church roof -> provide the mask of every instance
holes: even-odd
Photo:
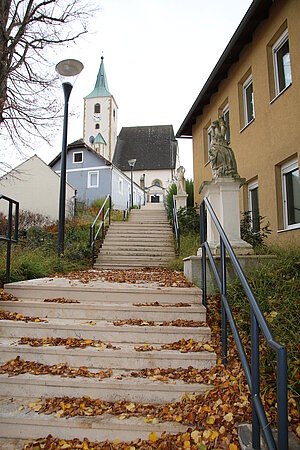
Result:
[[[127,127],[123,127],[118,137],[113,159],[113,164],[117,166],[120,170],[125,171],[129,170],[128,160],[135,158],[136,162],[133,170],[142,170],[175,169],[177,150],[177,141],[174,136],[173,125],[164,125],[162,126],[149,126]]]
[[[101,60],[101,62],[94,89],[90,94],[85,97],[85,98],[89,98],[104,97],[111,96],[111,94],[109,91],[106,74],[104,66],[104,58],[102,55]]]
[[[106,143],[103,137],[100,132],[99,132],[95,138],[94,143],[95,144],[105,144],[106,146]]]
[[[90,152],[94,154],[100,158],[104,160],[106,165],[111,165],[111,162],[105,158],[97,152],[92,148],[86,144],[82,138],[79,139],[67,145],[67,152],[71,151],[69,150],[74,150],[85,149]],[[50,167],[53,167],[61,158],[61,151],[49,164]]]

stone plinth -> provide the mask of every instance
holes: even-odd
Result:
[[[245,274],[246,274],[260,267],[261,266],[270,265],[276,260],[276,256],[272,255],[238,255],[237,258]],[[184,259],[184,274],[191,282],[195,283],[198,287],[202,288],[202,256],[190,256]],[[210,295],[219,292],[218,286],[208,258],[207,259],[207,269],[206,273],[207,285],[207,294]],[[236,278],[236,274],[229,257],[226,257],[226,275],[229,282]],[[218,269],[220,275],[220,256],[218,255],[213,257]]]
[[[200,188],[199,193],[201,192],[208,199],[236,254],[254,254],[251,245],[241,239],[240,230],[239,190],[241,185],[244,184],[245,180],[239,177],[224,177],[222,178],[216,178],[211,181],[205,181]],[[207,240],[213,254],[217,256],[220,252],[220,239],[219,234],[209,213],[207,215]],[[199,249],[199,256],[201,256],[201,249]]]
[[[186,208],[187,206],[187,202],[188,194],[184,193],[179,194],[175,195],[176,208],[177,212],[180,208]]]

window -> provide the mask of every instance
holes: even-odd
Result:
[[[298,227],[298,224],[300,224],[300,190],[299,171],[299,167],[297,159],[295,159],[281,167],[283,202],[284,224],[284,229],[294,228]]]
[[[244,82],[243,86],[243,90],[244,112],[245,122],[244,126],[245,126],[251,122],[254,118],[254,105],[253,86],[252,75],[250,75],[250,77]]]
[[[121,178],[119,178],[119,193],[122,194],[123,192],[123,179]]]
[[[98,188],[99,186],[99,171],[89,171],[88,174],[88,188]]]
[[[153,186],[161,187],[162,186],[162,182],[158,179],[155,179],[152,183]]]
[[[95,129],[99,129],[100,128],[99,124],[96,124],[95,127]]]
[[[113,117],[115,120],[116,113],[114,108],[113,111]]]
[[[275,92],[276,96],[280,94],[284,89],[292,83],[291,66],[290,62],[289,41],[288,30],[286,29],[285,31],[277,41],[272,48],[273,60],[274,71],[275,85]]]
[[[100,104],[98,103],[97,102],[94,106],[94,113],[100,113]]]
[[[258,182],[257,180],[248,184],[249,207],[251,222],[251,227],[253,231],[254,232],[258,232],[260,228],[259,213],[259,199],[258,186]]]
[[[222,114],[223,112],[223,116],[226,126],[226,131],[225,138],[228,144],[229,142],[230,144],[230,131],[229,114],[229,105],[227,104],[223,109]]]
[[[73,155],[73,163],[82,163],[83,161],[83,152],[74,152]]]
[[[209,154],[212,138],[212,130],[211,125],[207,130],[207,144],[208,156]]]

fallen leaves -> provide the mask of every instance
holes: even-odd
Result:
[[[96,347],[100,351],[107,349],[116,350],[120,350],[120,347],[116,347],[109,343],[105,343],[99,340],[86,339],[72,338],[54,338],[50,337],[42,338],[38,338],[22,337],[18,342],[19,345],[29,345],[33,347],[48,346],[63,346],[67,349],[76,348]]]
[[[161,307],[165,308],[170,307],[191,307],[191,304],[186,303],[182,302],[166,304],[162,304],[157,301],[153,302],[145,303],[134,303],[133,306],[142,307]]]
[[[63,274],[61,276],[70,280],[78,281],[84,284],[95,281],[103,281],[115,283],[140,284],[143,283],[153,283],[163,287],[192,287],[194,285],[186,279],[182,272],[169,269],[152,267],[154,268],[124,269],[99,270],[77,271],[73,272],[67,275]]]
[[[122,320],[114,321],[113,324],[115,326],[122,326],[126,325],[137,326],[163,326],[184,327],[205,327],[209,326],[205,323],[207,322],[190,320],[180,319],[169,321],[165,321],[159,322],[140,319],[126,319]]]
[[[34,322],[38,323],[42,322],[46,323],[49,322],[45,319],[41,319],[38,317],[34,317],[24,316],[20,313],[13,312],[2,310],[0,310],[0,320],[7,320],[28,322]]]
[[[63,304],[76,303],[80,303],[79,301],[65,298],[64,297],[60,297],[58,298],[50,298],[44,299],[44,302],[59,303]]]
[[[141,352],[157,351],[168,350],[172,350],[179,351],[182,353],[208,351],[212,353],[215,349],[208,344],[201,342],[197,342],[192,339],[186,340],[182,339],[172,343],[164,344],[159,347],[152,346],[148,344],[142,344],[144,345],[134,347],[136,351]]]
[[[0,301],[18,301],[18,298],[17,298],[11,294],[8,293],[3,290],[5,289],[0,289]]]
[[[104,371],[103,370],[96,372],[89,371],[86,366],[82,366],[78,368],[69,367],[66,363],[62,363],[57,365],[48,365],[31,361],[26,361],[21,359],[18,355],[15,359],[11,360],[0,366],[0,374],[6,374],[10,376],[16,376],[22,374],[29,373],[35,375],[55,375],[72,378],[79,376],[83,377],[94,378],[101,380],[105,378],[110,378],[112,375],[112,371],[111,369]]]

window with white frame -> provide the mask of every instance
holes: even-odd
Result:
[[[211,125],[207,130],[207,143],[208,155],[209,155],[211,143],[212,137],[212,130]]]
[[[83,152],[74,152],[73,155],[73,163],[82,163],[83,161]]]
[[[299,227],[300,221],[300,189],[299,170],[299,166],[298,161],[299,160],[295,159],[285,164],[281,167],[282,185],[283,197],[284,229],[290,229]]]
[[[99,171],[89,171],[88,174],[88,182],[87,187],[90,188],[98,188],[99,186]]]
[[[284,89],[292,83],[292,79],[290,59],[288,30],[286,29],[284,33],[280,37],[277,41],[272,47],[273,61],[274,70],[275,86],[275,92],[276,96],[280,94]]]
[[[243,83],[243,96],[244,108],[245,126],[251,122],[254,118],[254,101],[253,88],[253,84],[252,75],[249,76],[247,80]]]
[[[256,180],[248,184],[248,190],[249,208],[251,223],[251,228],[254,233],[259,232],[260,228],[259,211],[259,198],[258,185],[258,181]]]
[[[226,127],[226,131],[225,138],[228,144],[229,142],[230,144],[230,130],[229,113],[229,106],[228,104],[223,108],[223,112],[222,110],[224,120]]]
[[[122,194],[123,192],[123,179],[121,178],[119,178],[119,193]]]

